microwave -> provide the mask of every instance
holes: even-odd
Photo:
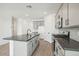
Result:
[[[63,16],[62,18],[60,15],[57,17],[56,28],[62,28],[63,22],[62,24],[63,20]]]

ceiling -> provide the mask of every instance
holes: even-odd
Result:
[[[39,19],[40,17],[40,19],[47,15],[52,13],[56,13],[58,9],[61,4],[59,3],[0,3],[0,11],[2,11],[3,16],[5,13],[6,16],[9,15],[15,16],[19,18],[24,18],[24,19],[28,18],[35,19]],[[26,7],[29,5],[31,5],[32,8]]]

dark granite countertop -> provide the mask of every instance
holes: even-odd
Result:
[[[70,50],[75,51],[79,51],[79,42],[73,39],[72,39],[65,35],[59,35],[61,34],[57,35],[59,34],[54,34],[52,35],[56,38],[54,39],[57,40],[64,50]]]
[[[74,40],[75,39],[71,39],[71,38],[67,40],[67,39],[59,37],[60,38],[56,37],[55,36],[56,39],[62,47],[64,50],[70,50],[75,51],[79,51],[79,42]]]
[[[39,34],[31,34],[31,37],[27,37],[27,35],[25,34],[23,35],[14,36],[5,38],[2,39],[8,40],[21,41],[26,42],[37,36],[41,35]]]
[[[53,34],[54,37],[59,38],[67,38],[69,36],[65,35],[61,34],[62,35],[58,34]]]

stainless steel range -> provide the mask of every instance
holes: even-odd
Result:
[[[64,56],[65,54],[64,48],[62,47],[58,41],[58,39],[61,39],[62,38],[68,41],[69,43],[70,33],[71,32],[62,32],[64,33],[57,34],[53,34],[54,38],[55,36],[54,41],[54,55],[57,56]]]

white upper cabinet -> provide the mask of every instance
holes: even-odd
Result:
[[[79,3],[72,3],[70,4],[69,5],[69,21],[70,25],[69,23],[70,26],[75,26],[73,27],[78,26],[79,26]]]
[[[69,15],[68,11],[69,13],[68,9],[68,4],[66,2],[65,5],[64,3],[62,7],[63,17],[63,25],[61,26],[66,27],[70,26],[69,25],[69,18],[68,15],[69,17],[68,13]]]
[[[73,28],[79,27],[79,3],[64,3],[64,4],[62,4],[62,6],[61,5],[57,13],[57,15],[56,15],[56,26],[59,26],[60,24],[59,24],[59,21],[60,21],[60,23],[63,23],[61,24],[62,25],[62,28],[71,28],[72,26]],[[62,21],[60,21],[62,19]],[[61,16],[59,17],[59,16]],[[59,18],[59,19],[58,19]]]
[[[62,5],[61,5],[56,15],[55,27],[58,28],[62,28],[62,20],[63,16],[62,11]]]

